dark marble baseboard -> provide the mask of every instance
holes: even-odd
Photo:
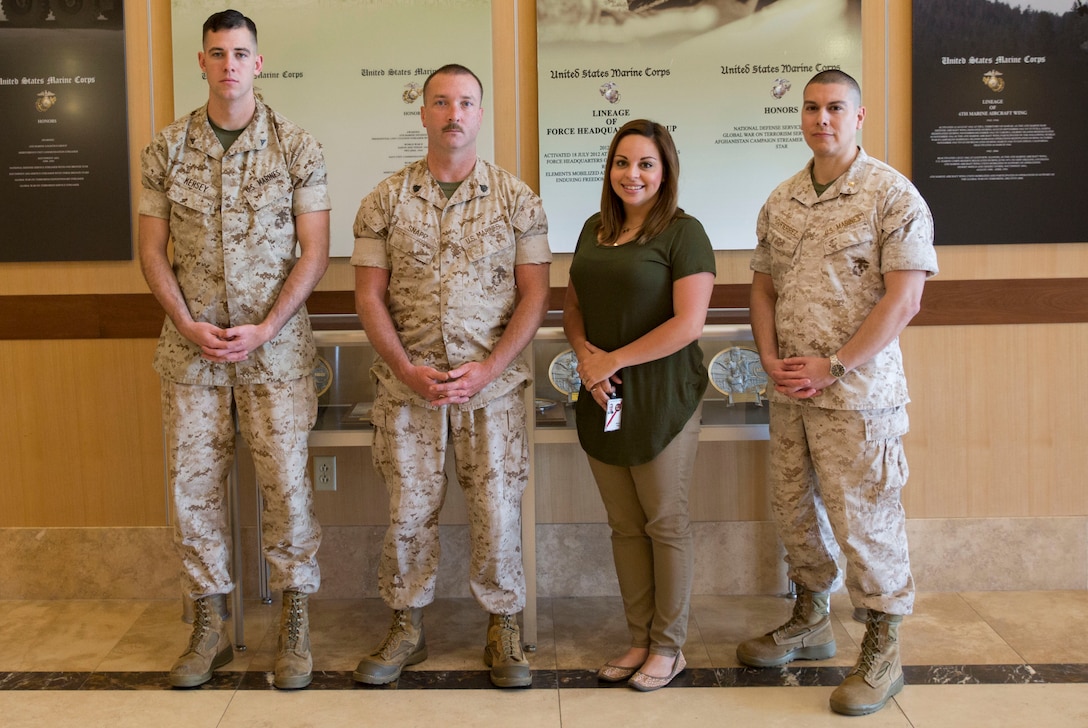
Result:
[[[911,665],[903,667],[906,685],[1088,684],[1088,664],[1073,664],[937,665]],[[669,687],[835,687],[843,680],[850,667],[788,667],[769,669],[733,668],[695,668],[684,670]],[[156,672],[0,672],[0,691],[81,690],[170,690],[166,673]],[[354,682],[349,671],[317,671],[308,690],[413,690],[430,689],[453,690],[493,689],[487,671],[440,671],[408,670],[394,683],[382,686],[366,686]],[[590,688],[627,688],[624,683],[612,684],[599,681],[593,670],[538,670],[533,672],[533,689]],[[271,673],[262,671],[218,671],[208,683],[193,690],[273,690]]]

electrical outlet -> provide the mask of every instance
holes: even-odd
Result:
[[[313,458],[314,464],[314,477],[315,489],[319,491],[337,491],[336,478],[336,456],[316,456]]]

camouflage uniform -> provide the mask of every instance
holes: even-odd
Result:
[[[352,265],[389,269],[388,306],[401,342],[411,362],[445,371],[487,358],[503,333],[516,304],[514,269],[517,265],[550,263],[546,219],[540,199],[519,179],[479,158],[473,171],[448,201],[422,159],[381,182],[362,202],[353,227],[356,240]],[[379,588],[388,605],[396,610],[425,606],[433,599],[438,557],[438,515],[445,493],[444,461],[447,438],[453,441],[458,475],[469,510],[471,547],[470,586],[479,603],[492,614],[513,614],[523,609],[525,585],[520,546],[520,504],[529,469],[522,390],[529,380],[529,365],[520,354],[504,372],[466,403],[436,409],[399,380],[382,359],[371,369],[379,385],[372,417],[375,427],[374,462],[390,493],[390,520],[379,570]]]
[[[250,447],[265,500],[263,541],[272,569],[272,586],[313,593],[321,581],[316,560],[321,531],[314,517],[307,465],[307,438],[317,414],[312,378],[315,350],[307,312],[303,306],[275,337],[240,363],[213,363],[166,318],[153,363],[162,380],[169,475],[174,496],[176,541],[193,598],[231,591],[225,486],[233,455],[232,401],[237,406],[240,429]],[[296,261],[295,215],[330,209],[322,148],[314,138],[257,100],[254,118],[226,153],[209,125],[206,106],[176,121],[155,138],[142,154],[143,188],[139,214],[168,219],[174,247],[173,269],[193,319],[225,328],[262,322],[272,307]]]
[[[890,614],[909,614],[913,604],[913,589],[900,493],[909,475],[900,437],[909,430],[905,406],[909,400],[898,340],[815,397],[801,401],[772,392],[771,419],[771,475],[774,511],[790,566],[789,578],[815,592],[828,591],[838,575],[833,546],[820,535],[817,511],[823,506],[848,562],[846,585],[855,604]],[[929,276],[937,272],[932,220],[928,207],[908,179],[860,150],[851,167],[818,198],[810,178],[811,164],[773,191],[757,220],[758,244],[750,267],[771,276],[777,294],[775,321],[780,356],[831,356],[849,340],[885,292],[883,275],[892,270],[925,270]]]

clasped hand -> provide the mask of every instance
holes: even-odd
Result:
[[[219,363],[235,363],[247,360],[252,352],[264,345],[269,339],[260,325],[245,325],[224,329],[208,323],[194,322],[184,335],[200,347],[204,359]]]
[[[584,352],[579,356],[577,371],[582,382],[595,401],[604,409],[614,389],[614,385],[621,384],[623,379],[617,373],[619,368],[614,355],[599,348],[586,341]]]
[[[774,383],[776,391],[788,397],[799,399],[807,399],[821,394],[825,388],[832,385],[836,380],[830,373],[829,359],[817,357],[790,357],[785,359],[773,360],[769,366],[765,366],[765,371]]]
[[[401,379],[418,394],[435,407],[451,404],[459,404],[467,402],[487,385],[492,379],[486,366],[480,362],[469,362],[447,372],[423,365],[412,365]]]

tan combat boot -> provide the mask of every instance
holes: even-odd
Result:
[[[225,621],[227,616],[225,595],[217,594],[195,599],[193,605],[193,629],[187,649],[178,659],[169,672],[169,683],[175,687],[196,687],[210,680],[215,669],[229,663],[233,658],[233,649]]]
[[[375,685],[391,683],[399,678],[402,668],[422,662],[428,655],[423,628],[421,607],[395,611],[389,632],[379,647],[372,653],[361,660],[353,674],[353,679],[358,682]]]
[[[890,698],[901,691],[904,684],[898,637],[898,629],[903,617],[870,610],[868,623],[857,664],[842,683],[831,695],[830,706],[837,713],[854,716],[870,714],[882,708]]]
[[[312,681],[312,659],[310,649],[308,607],[308,595],[292,590],[284,590],[280,629],[278,640],[278,650],[274,666],[274,687],[281,689],[297,689],[307,687]]]
[[[796,599],[792,616],[786,623],[766,635],[743,642],[737,648],[737,657],[742,664],[754,667],[770,667],[783,665],[793,660],[817,660],[829,658],[835,655],[836,647],[829,612],[829,592],[813,592],[801,587]]]
[[[497,687],[531,687],[532,679],[531,669],[522,649],[519,626],[516,615],[504,615],[490,614],[487,636],[487,644],[484,651],[484,662],[490,669],[490,680]]]

